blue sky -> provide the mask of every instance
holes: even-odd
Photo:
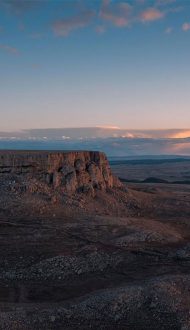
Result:
[[[190,0],[148,0],[118,1],[110,0],[78,1],[44,0],[40,1],[20,0],[0,0],[0,110],[1,116],[0,129],[7,129],[88,126],[118,126],[122,128],[186,128],[190,126]]]

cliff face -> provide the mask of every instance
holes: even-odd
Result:
[[[55,189],[61,189],[64,193],[87,192],[95,193],[93,192],[97,189],[104,190],[108,188],[112,188],[121,186],[121,183],[112,175],[107,158],[104,153],[88,151],[71,151],[66,152],[58,151],[0,151],[0,177],[8,178],[15,181],[19,179],[19,183],[25,185],[28,189],[32,190],[32,180],[45,184],[50,188]]]

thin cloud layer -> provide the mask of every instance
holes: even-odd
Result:
[[[93,30],[97,32],[95,33],[101,34],[108,30],[110,26],[118,28],[125,28],[130,27],[138,23],[142,24],[147,22],[152,23],[155,21],[161,20],[171,13],[176,13],[180,8],[176,7],[177,0],[157,0],[151,1],[151,8],[149,0],[137,0],[133,1],[121,0],[101,0],[99,7],[97,3],[84,0],[68,2],[64,2],[64,6],[61,5],[59,1],[45,0],[0,0],[0,5],[4,10],[8,10],[12,14],[18,16],[22,16],[25,12],[29,12],[30,16],[34,14],[34,9],[42,13],[41,9],[48,7],[49,9],[54,8],[51,20],[52,23],[44,22],[43,33],[44,31],[45,25],[49,27],[55,36],[65,37],[76,30],[87,27],[94,22]],[[31,31],[30,36],[35,39],[41,38],[42,34],[41,32],[35,29],[35,33]],[[184,23],[182,27],[182,31],[189,31],[189,23]],[[25,22],[21,22],[19,25],[19,29],[23,32],[25,29]],[[169,34],[172,30],[168,29],[165,32]]]
[[[95,15],[95,12],[89,10],[72,17],[66,18],[61,19],[54,22],[52,26],[54,34],[57,36],[66,36],[72,31],[77,29],[82,28],[90,24],[90,23]]]
[[[116,2],[109,0],[103,0],[101,5],[99,11],[91,10],[87,9],[80,12],[72,16],[57,20],[53,22],[52,27],[53,31],[56,36],[68,36],[71,32],[80,28],[83,28],[91,24],[93,18],[100,19],[103,23],[99,25],[94,29],[98,33],[102,33],[106,31],[108,26],[111,25],[118,28],[122,28],[130,26],[138,22],[152,22],[164,18],[166,12],[155,7],[146,8],[146,2],[140,3],[140,5],[132,5],[125,1]],[[75,9],[79,8],[77,4]],[[142,11],[142,4],[144,9]]]
[[[165,13],[164,12],[159,10],[160,9],[153,8],[149,8],[145,10],[140,14],[140,18],[142,22],[149,22],[161,19],[165,16]]]
[[[187,23],[187,22],[182,25],[182,30],[186,32],[186,31],[190,30],[190,23]]]
[[[0,50],[1,50],[5,51],[14,55],[18,55],[19,53],[18,49],[14,47],[12,47],[8,45],[0,44]]]
[[[131,16],[132,6],[125,2],[115,3],[116,4],[110,3],[112,2],[108,0],[104,0],[100,11],[99,16],[101,19],[109,22],[115,26],[118,27],[124,27],[129,25],[131,21]]]

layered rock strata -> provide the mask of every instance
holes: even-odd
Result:
[[[86,192],[90,191],[93,192],[97,189],[104,190],[122,186],[118,179],[113,176],[107,159],[105,153],[94,151],[16,151],[0,151],[0,177],[8,177],[11,183],[19,178],[19,183],[23,183],[26,188],[30,189],[29,183],[33,180],[45,184],[54,189],[62,189],[63,192],[67,193]]]

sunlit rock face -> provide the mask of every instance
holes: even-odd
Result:
[[[100,152],[86,151],[76,151],[62,152],[56,151],[52,152],[46,151],[0,151],[0,176],[6,176],[13,185],[17,182],[24,187],[25,190],[36,190],[40,191],[46,188],[57,190],[61,190],[66,193],[87,192],[94,194],[97,189],[104,190],[115,187],[121,186],[121,183],[112,175],[107,158],[104,153]]]

